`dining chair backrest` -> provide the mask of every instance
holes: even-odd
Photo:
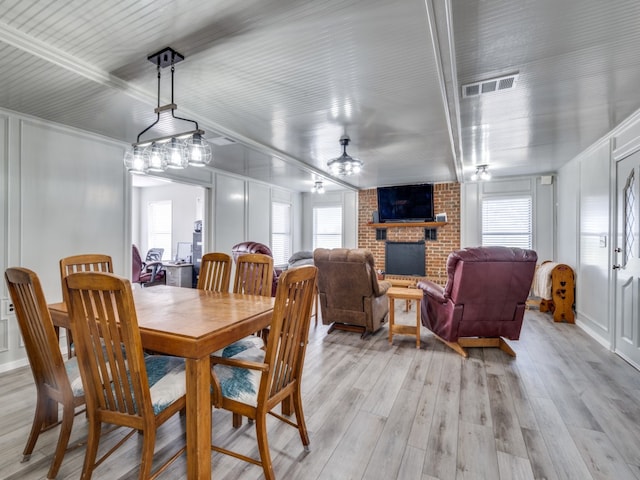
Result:
[[[66,284],[69,290],[71,323],[78,344],[77,352],[89,410],[107,412],[128,424],[135,418],[140,423],[147,412],[152,412],[142,345],[130,284],[125,280],[112,274],[90,272],[66,276]]]
[[[59,261],[63,298],[68,305],[67,291],[64,285],[64,280],[68,275],[72,273],[92,271],[113,273],[113,262],[111,256],[103,254],[81,254],[63,258]]]
[[[271,296],[271,289],[273,274],[273,258],[265,254],[244,254],[237,258],[233,290],[234,293],[238,293],[254,295]]]
[[[269,333],[270,340],[267,344],[265,355],[265,363],[271,366],[262,377],[258,397],[258,402],[265,401],[282,401],[278,394],[289,387],[293,383],[300,384],[308,337],[310,322],[310,317],[316,285],[317,273],[317,266],[302,266],[285,272],[280,276]]]
[[[15,311],[36,386],[38,402],[31,432],[24,451],[25,460],[30,457],[40,432],[46,429],[47,416],[47,407],[52,399],[56,402],[55,407],[57,413],[57,402],[63,405],[63,419],[56,451],[47,478],[55,478],[65,453],[71,431],[75,407],[85,404],[81,385],[77,386],[75,395],[60,349],[58,339],[38,276],[29,269],[16,267],[5,270],[5,278]]]
[[[230,278],[231,264],[232,260],[230,255],[220,252],[211,252],[202,256],[197,286],[198,289],[216,292],[229,292]]]

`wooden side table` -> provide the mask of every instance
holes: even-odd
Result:
[[[389,343],[392,343],[393,334],[404,334],[416,336],[416,348],[420,349],[421,301],[423,297],[423,290],[416,288],[390,287],[387,291],[387,295],[389,299],[390,312],[389,319]],[[412,300],[416,300],[416,326],[406,325],[397,325],[394,323],[395,317],[395,299]]]
[[[392,287],[403,287],[412,288],[416,287],[417,280],[413,278],[397,278],[393,277],[391,278],[385,278],[385,280],[391,283]],[[405,300],[405,312],[408,312],[410,308],[410,300]]]

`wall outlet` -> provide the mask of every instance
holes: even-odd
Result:
[[[9,299],[2,299],[1,302],[1,307],[0,311],[2,312],[2,317],[6,317],[10,315],[13,315],[15,309],[13,303],[11,303]]]

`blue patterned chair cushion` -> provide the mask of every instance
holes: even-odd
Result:
[[[158,414],[175,401],[186,394],[186,386],[185,363],[184,358],[158,355],[145,356],[145,360],[154,414]]]
[[[65,368],[70,381],[72,390],[74,397],[79,397],[84,395],[84,390],[77,362],[77,356],[74,356],[65,361]],[[106,360],[107,356],[106,348],[103,344],[103,349],[104,357]],[[123,345],[122,347],[122,353],[126,359],[126,352]],[[75,352],[75,348],[72,343],[72,351]]]
[[[227,358],[232,357],[242,352],[251,348],[264,349],[264,343],[262,339],[258,336],[253,335],[244,338],[235,342],[220,350],[217,351],[212,355]]]
[[[184,359],[177,357],[157,355],[149,355],[144,358],[145,362],[153,409],[156,415],[163,411],[169,405],[186,393],[185,363]],[[82,384],[77,365],[76,356],[66,362],[67,371],[71,378],[75,368],[77,376],[71,383],[71,385],[75,396],[78,392],[82,392]]]
[[[223,397],[239,401],[252,406],[257,406],[257,396],[261,375],[260,371],[224,365],[215,365],[214,372],[220,383]],[[247,360],[255,362],[263,362],[265,353],[263,349],[254,347],[244,350],[230,358]]]
[[[79,370],[76,355],[64,362],[66,371],[69,379],[74,397],[80,397],[84,395],[84,390]]]

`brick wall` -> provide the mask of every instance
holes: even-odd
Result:
[[[460,248],[460,185],[456,183],[445,183],[441,184],[434,184],[434,207],[435,213],[447,213],[447,225],[437,228],[437,241],[425,240],[425,248],[426,276],[431,280],[441,284],[446,283],[446,261],[448,254],[452,251]],[[369,250],[373,253],[376,269],[384,269],[385,261],[385,240],[376,240],[376,228],[371,225],[373,212],[377,210],[377,194],[376,189],[359,191],[359,203],[358,246]],[[424,240],[424,227],[387,227],[386,232],[388,241],[405,241],[412,242]]]

